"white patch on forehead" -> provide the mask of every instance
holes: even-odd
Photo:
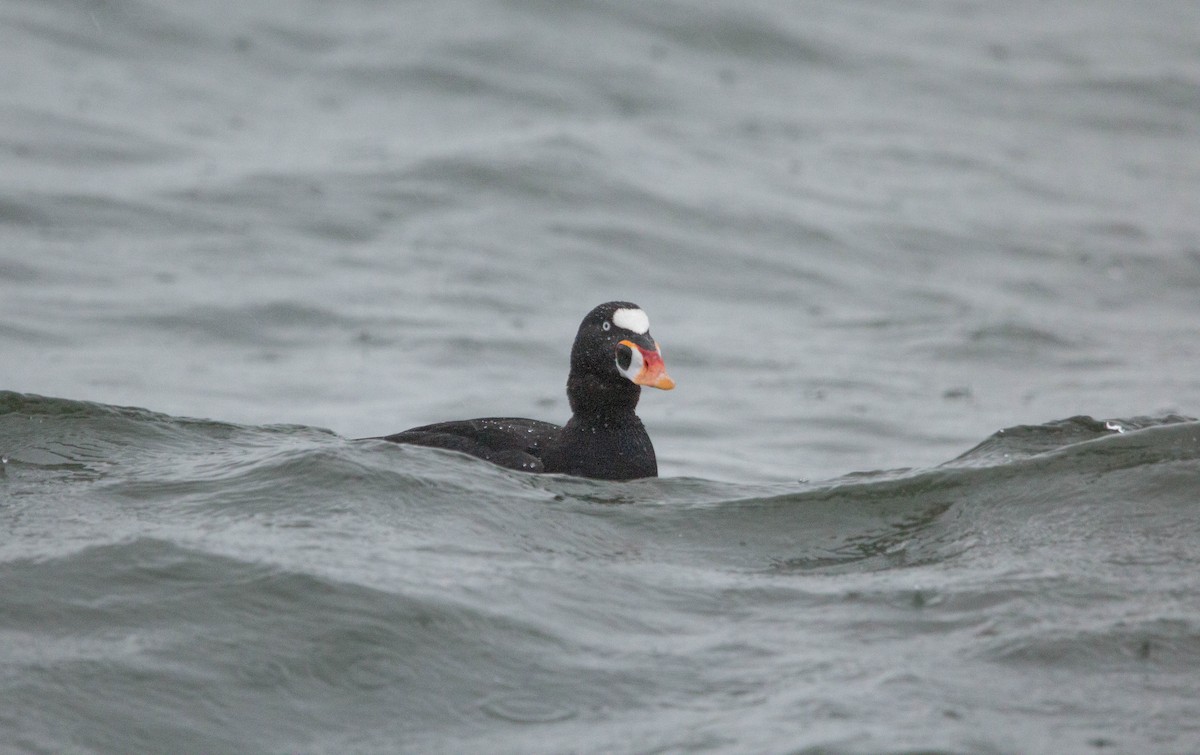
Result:
[[[645,312],[640,309],[623,308],[615,310],[612,318],[612,322],[619,327],[628,330],[637,334],[644,334],[648,332],[649,328],[649,319]]]

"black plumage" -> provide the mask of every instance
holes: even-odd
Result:
[[[572,347],[567,390],[572,416],[564,427],[532,419],[502,417],[443,422],[417,427],[382,438],[389,441],[461,451],[504,467],[531,472],[558,473],[598,479],[623,480],[657,476],[657,461],[651,440],[635,411],[643,384],[669,390],[675,384],[666,374],[657,344],[648,332],[648,320],[638,305],[627,302],[608,302],[593,309],[582,321]]]

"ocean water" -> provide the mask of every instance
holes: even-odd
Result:
[[[757,2],[235,2],[7,0],[0,9],[0,403],[0,750],[19,752],[1200,752],[1200,421],[1200,203],[1200,6],[1193,3]],[[662,478],[617,484],[511,472],[451,453],[355,439],[445,419],[505,414],[564,421],[567,356],[578,320],[595,304],[617,298],[643,305],[678,388],[644,393],[639,411],[655,442]]]

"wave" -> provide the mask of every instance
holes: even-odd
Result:
[[[10,393],[0,393],[0,451],[6,458],[6,485],[14,496],[36,487],[58,486],[64,495],[86,482],[99,487],[104,497],[190,512],[195,517],[245,518],[286,513],[297,527],[379,506],[446,527],[445,536],[461,525],[464,512],[509,534],[519,530],[527,547],[595,554],[599,542],[642,541],[658,558],[698,562],[710,559],[735,568],[832,572],[875,569],[947,559],[976,543],[983,523],[1007,517],[1009,527],[1038,510],[1062,511],[1085,501],[1127,510],[1135,491],[1111,487],[1136,469],[1143,490],[1162,484],[1172,496],[1190,489],[1183,479],[1200,461],[1200,421],[1178,416],[1103,420],[1081,417],[1002,430],[955,459],[930,469],[863,472],[824,482],[748,485],[689,478],[667,478],[617,483],[515,473],[451,452],[345,439],[327,430],[293,425],[249,426],[167,416],[146,410]],[[559,529],[547,535],[548,511],[561,518]],[[474,547],[490,548],[484,537]]]
[[[1200,422],[1179,416],[1098,421],[1084,417],[1006,429],[937,468],[864,472],[818,483],[735,484],[694,478],[664,478],[621,483],[521,474],[451,452],[346,439],[323,429],[290,425],[244,426],[106,405],[0,392],[0,516],[8,535],[0,544],[0,643],[7,660],[0,726],[24,750],[155,751],[166,741],[208,751],[448,749],[568,749],[583,736],[598,750],[627,746],[606,736],[614,720],[673,749],[734,746],[725,733],[794,717],[796,707],[833,706],[860,723],[911,695],[948,712],[995,709],[991,695],[1028,687],[1031,676],[1066,673],[1090,690],[1147,674],[1188,700],[1196,685],[1181,670],[1200,662],[1195,616],[1179,602],[1195,593],[1195,482],[1200,466]],[[671,717],[688,739],[663,735],[662,716]],[[1119,700],[1136,700],[1147,691],[1125,682]]]

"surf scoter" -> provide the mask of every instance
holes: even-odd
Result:
[[[652,443],[635,410],[643,385],[670,391],[676,383],[667,375],[658,344],[649,334],[649,318],[641,308],[630,302],[610,302],[597,306],[582,320],[572,348],[567,393],[573,415],[565,426],[525,418],[487,418],[445,422],[417,427],[382,438],[388,441],[461,451],[504,467],[538,473],[560,473],[596,479],[623,480],[657,476],[657,463]]]

